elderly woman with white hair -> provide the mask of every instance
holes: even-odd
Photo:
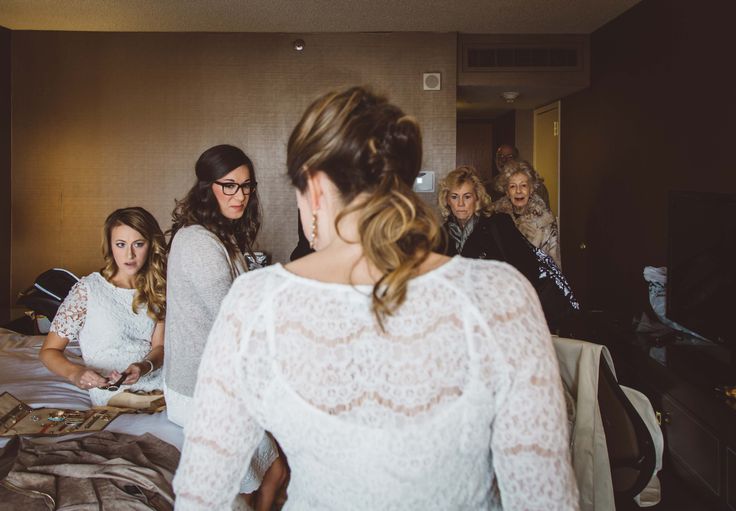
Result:
[[[536,192],[539,184],[537,173],[527,161],[510,161],[503,169],[497,182],[499,187],[506,195],[493,204],[493,211],[499,213],[505,213],[511,216],[517,228],[531,244],[545,252],[561,267],[558,227],[555,217],[542,199]]]

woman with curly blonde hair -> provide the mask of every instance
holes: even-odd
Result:
[[[230,509],[247,462],[268,430],[277,438],[292,467],[287,506],[291,510],[401,510],[577,509],[576,485],[570,465],[566,416],[557,360],[536,295],[524,278],[508,264],[443,256],[435,251],[442,234],[433,210],[411,190],[422,162],[422,139],[417,121],[383,98],[359,86],[321,96],[307,109],[289,137],[286,160],[306,234],[315,251],[284,266],[278,264],[239,276],[223,302],[203,355],[180,462],[174,482],[178,510]]]
[[[438,197],[440,211],[444,220],[443,228],[446,236],[445,254],[480,259],[491,259],[509,262],[532,281],[536,273],[536,260],[508,215],[493,214],[493,206],[480,178],[475,169],[470,166],[461,166],[450,172],[440,183],[440,191]]]
[[[40,353],[41,360],[50,371],[67,378],[78,387],[89,391],[93,405],[105,405],[114,395],[128,388],[149,391],[162,389],[161,367],[164,355],[164,322],[166,311],[166,252],[164,235],[155,218],[143,208],[131,207],[116,210],[108,216],[104,224],[102,249],[105,265],[104,269],[82,278],[72,289],[58,310]],[[66,358],[64,352],[69,342],[78,342],[81,349],[84,365],[79,365]],[[119,390],[111,392],[106,387],[122,378],[122,384]]]

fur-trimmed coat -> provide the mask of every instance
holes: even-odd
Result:
[[[538,195],[532,194],[526,207],[519,213],[515,212],[512,204],[509,198],[505,196],[493,203],[493,211],[510,215],[519,231],[536,247],[541,249],[551,256],[557,265],[561,267],[558,227],[555,218]]]

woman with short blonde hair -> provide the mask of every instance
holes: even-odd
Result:
[[[465,165],[457,168],[450,172],[444,179],[440,181],[440,190],[438,196],[438,203],[442,218],[446,220],[452,213],[448,200],[451,190],[455,190],[463,186],[465,183],[469,183],[475,195],[476,207],[474,212],[487,217],[492,214],[492,201],[474,167]]]

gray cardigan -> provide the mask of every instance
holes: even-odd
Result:
[[[200,225],[181,228],[174,236],[168,258],[167,275],[167,312],[165,332],[165,350],[164,377],[166,388],[189,398],[193,395],[199,365],[209,332],[214,322],[221,303],[235,278],[247,269],[245,260],[241,254],[234,260],[230,259],[224,246],[217,236]]]

